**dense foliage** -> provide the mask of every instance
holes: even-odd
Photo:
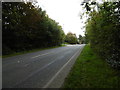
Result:
[[[93,8],[93,10],[87,10],[90,11],[89,14],[89,18],[87,22],[86,29],[86,35],[89,40],[90,43],[92,48],[101,56],[106,59],[106,60],[112,67],[120,69],[120,46],[119,48],[120,44],[119,42],[120,40],[120,2],[105,2],[102,4],[96,4],[97,9]],[[88,5],[87,8],[89,7]]]
[[[79,44],[87,44],[87,41],[86,36],[82,36],[80,34],[78,40]]]
[[[42,9],[38,7],[37,7],[30,2],[24,3],[26,2],[3,2],[2,5],[2,36],[3,42],[2,40],[3,51],[3,55],[8,54],[15,52],[19,52],[21,51],[28,50],[36,48],[47,47],[60,45],[63,41],[65,36],[64,31],[63,31],[61,26],[55,21],[48,17],[48,16],[45,11],[42,11]]]
[[[70,44],[77,44],[78,42],[78,38],[77,40],[76,34],[74,34],[70,32],[68,32],[65,38],[65,42],[66,42]]]

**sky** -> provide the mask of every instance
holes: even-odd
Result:
[[[83,36],[84,36],[84,29],[81,28],[85,25],[81,22],[85,20],[84,19],[80,19],[80,15],[82,12],[82,7],[80,6],[81,0],[37,0],[40,7],[44,10],[45,10],[49,17],[51,18],[57,22],[61,25],[66,35],[69,32],[75,33],[77,36],[77,38],[79,34]]]

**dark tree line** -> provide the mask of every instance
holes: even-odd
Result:
[[[115,68],[120,69],[120,42],[119,44],[120,38],[120,2],[104,2],[103,4],[95,3],[97,2],[93,2],[91,3],[86,3],[86,4],[85,8],[86,6],[87,11],[89,14],[89,18],[87,22],[86,29],[86,36],[89,41],[91,46],[95,51],[96,52],[108,62],[111,66]],[[97,7],[97,11],[95,8],[91,8],[90,9],[91,5],[95,5]]]
[[[56,21],[49,18],[45,11],[44,11],[40,8],[35,6],[30,2],[24,3],[26,2],[3,2],[2,5],[2,49],[3,47],[2,53],[3,55],[21,51],[33,49],[37,48],[48,47],[60,45],[62,43],[63,43],[65,35],[63,30],[62,29],[62,28]]]

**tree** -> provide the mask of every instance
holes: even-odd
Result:
[[[82,43],[82,36],[80,34],[78,39],[80,44]]]
[[[119,15],[120,9],[119,11],[120,5],[119,7],[120,2],[105,2],[102,4],[96,3],[97,7],[98,8],[96,11],[94,7],[92,10],[90,10],[88,14],[89,14],[89,18],[86,25],[86,35],[89,40],[90,43],[92,48],[93,48],[95,52],[96,52],[103,58],[113,67],[119,69],[120,69],[120,47],[119,49],[120,44],[119,43],[120,39],[119,34],[120,36],[120,20],[119,22],[120,18]],[[87,5],[90,7],[91,4]]]
[[[2,18],[3,22],[2,23],[3,27],[2,25],[3,45],[3,55],[8,54],[10,54],[16,52],[38,48],[47,47],[56,46],[62,44],[64,40],[65,35],[63,29],[62,31],[62,27],[56,21],[51,19],[46,13],[45,11],[44,11],[40,8],[33,5],[33,3],[29,2],[3,2],[2,5]]]
[[[70,31],[69,34],[68,32],[65,39],[65,43],[66,42],[70,44],[77,44],[78,42],[76,35],[76,34],[71,33]]]

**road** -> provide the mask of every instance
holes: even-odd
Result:
[[[12,57],[7,58],[3,58],[2,63],[2,87],[5,88],[37,88],[58,87],[62,84],[66,75],[67,75],[71,67],[75,61],[77,57],[81,51],[82,49],[85,45],[84,44],[82,45],[68,45],[68,46],[51,49],[40,51],[32,53],[25,54]],[[58,75],[62,74],[61,75],[61,76]],[[60,85],[59,86],[55,86],[58,85]],[[72,64],[69,63],[71,62]],[[56,83],[53,82],[55,82],[56,80]],[[59,81],[60,80],[62,81]],[[52,84],[53,83],[53,86]],[[57,85],[54,85],[55,84]]]

